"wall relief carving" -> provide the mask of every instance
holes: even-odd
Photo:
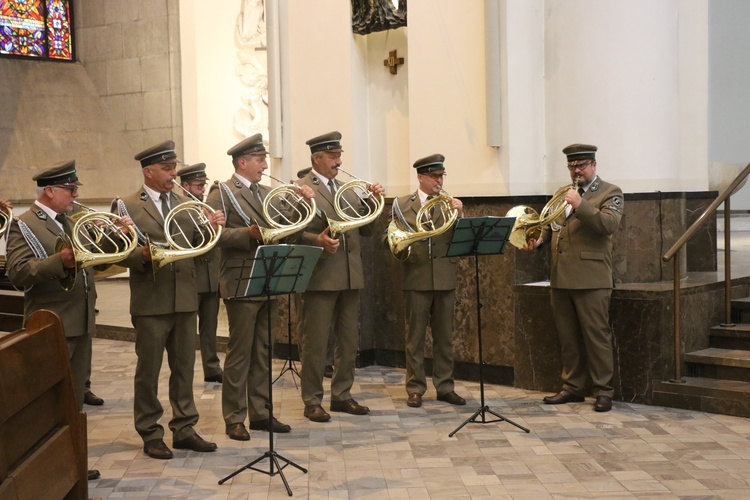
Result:
[[[407,26],[407,0],[352,0],[352,29],[355,34],[365,35],[369,33],[394,29]]]

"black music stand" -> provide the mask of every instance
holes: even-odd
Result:
[[[296,389],[299,389],[295,377],[295,375],[301,379],[301,375],[295,364],[295,361],[292,356],[292,341],[291,337],[292,325],[291,309],[292,295],[288,293],[288,306],[287,310],[288,316],[288,329],[287,356],[280,372],[273,381],[275,384],[286,372],[290,372]]]
[[[296,245],[266,245],[258,247],[254,258],[243,259],[234,298],[265,297],[268,317],[268,336],[267,345],[269,370],[268,377],[269,401],[267,405],[269,412],[269,449],[262,455],[219,481],[218,484],[222,484],[248,468],[271,476],[280,475],[289,496],[292,496],[292,492],[282,470],[289,464],[306,474],[308,470],[278,454],[274,449],[273,415],[273,384],[271,372],[273,357],[273,344],[271,336],[271,311],[270,302],[272,295],[300,293],[306,289],[316,263],[322,251],[319,247]],[[265,458],[269,458],[269,471],[260,469],[254,466]],[[279,461],[284,461],[284,466],[280,465]]]
[[[481,404],[478,410],[447,436],[451,437],[469,423],[485,424],[501,421],[505,421],[512,425],[529,433],[528,429],[492,410],[485,403],[484,380],[484,367],[485,363],[483,359],[481,313],[482,304],[480,300],[479,274],[478,257],[482,255],[493,255],[503,253],[516,218],[512,217],[496,217],[489,216],[485,217],[464,218],[459,219],[454,231],[446,257],[457,257],[473,255],[475,262],[475,284],[476,292],[479,357],[479,373]],[[494,420],[486,420],[487,412],[498,418]],[[481,421],[476,420],[481,414]]]

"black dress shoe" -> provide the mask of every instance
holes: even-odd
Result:
[[[88,470],[87,473],[87,479],[90,481],[94,480],[99,479],[101,475],[99,471],[100,470]]]
[[[104,404],[104,400],[95,395],[91,390],[85,392],[84,397],[84,404],[89,405],[96,406],[100,406]]]
[[[334,369],[332,365],[326,365],[324,371],[324,377],[327,378],[332,378]]]
[[[573,394],[568,391],[563,389],[557,394],[553,396],[547,396],[542,399],[545,404],[564,404],[572,402],[584,402],[585,398],[581,396],[577,396]]]
[[[173,455],[172,451],[168,448],[162,439],[155,439],[147,441],[144,445],[144,451],[149,457],[157,459],[171,459]]]
[[[459,396],[453,391],[450,392],[443,395],[438,395],[437,398],[439,401],[443,401],[453,405],[457,405],[461,406],[466,404],[465,399]]]
[[[223,382],[223,375],[224,374],[220,373],[215,375],[204,377],[204,382],[208,382],[221,383]]]
[[[594,405],[594,410],[597,412],[607,412],[611,410],[612,406],[612,399],[607,396],[603,396],[599,395],[601,396],[597,396]]]
[[[264,419],[262,420],[254,421],[250,421],[249,428],[253,430],[258,430],[269,431],[269,419]],[[283,424],[274,417],[273,420],[273,433],[287,433],[291,431],[291,427],[287,424]]]
[[[206,441],[196,433],[188,437],[178,441],[173,441],[173,447],[177,449],[186,449],[198,452],[212,452],[216,450],[217,446],[215,443]]]
[[[321,405],[307,405],[304,410],[304,416],[310,420],[314,422],[325,422],[330,420],[330,415],[323,409]]]
[[[243,423],[228,424],[226,428],[226,433],[230,439],[241,441],[248,441],[251,439],[250,435],[245,427]]]
[[[413,393],[408,396],[407,402],[407,406],[416,408],[417,407],[421,407],[422,405],[422,396],[417,393]]]
[[[349,399],[342,401],[331,401],[330,410],[337,412],[345,412],[349,414],[356,415],[365,415],[369,413],[369,408],[365,406],[359,404],[353,399]]]

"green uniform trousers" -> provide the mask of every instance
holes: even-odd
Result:
[[[268,343],[269,337],[268,308],[271,307],[271,329],[278,314],[278,305],[276,300],[267,301],[255,300],[235,300],[223,300],[227,310],[229,333],[229,337],[225,359],[222,389],[222,413],[227,426],[236,423],[244,423],[249,414],[250,421],[264,420],[270,416],[266,406],[269,402],[268,376],[269,372],[268,357]]]
[[[426,291],[404,290],[404,294],[407,320],[408,325],[405,344],[406,362],[406,394],[416,393],[422,395],[427,391],[426,378],[424,366],[425,337],[428,324],[430,325],[433,339],[433,384],[439,396],[454,391],[452,343],[452,325],[454,313],[455,290],[435,291]]]
[[[195,358],[195,339],[197,324],[195,311],[149,316],[131,316],[136,333],[136,343],[135,347],[137,358],[134,386],[134,413],[136,430],[145,442],[155,439],[164,439],[164,427],[158,423],[164,412],[158,397],[158,382],[165,349],[170,370],[169,385],[169,399],[172,410],[172,417],[168,424],[173,433],[173,441],[185,439],[196,433],[192,427],[198,422],[199,416],[194,402],[193,381]]]
[[[204,378],[210,377],[222,374],[222,371],[217,353],[217,337],[218,315],[220,307],[220,300],[218,292],[198,293],[199,304],[198,315],[198,330],[202,363]]]
[[[86,334],[81,336],[71,337],[66,337],[66,343],[70,362],[73,387],[79,411],[83,409],[83,402],[86,389],[86,381],[90,373],[92,346],[92,340],[90,335]]]
[[[334,373],[331,382],[331,401],[344,401],[352,398],[350,391],[354,381],[359,332],[359,290],[344,290],[340,291],[307,291],[298,298],[298,309],[301,319],[301,394],[305,405],[321,405],[324,393],[323,382],[328,340],[332,332],[335,337],[334,357],[333,361]]]
[[[614,391],[611,385],[613,370],[612,332],[609,323],[609,308],[612,289],[551,289],[551,303],[554,320],[560,338],[563,366],[562,378],[563,382],[562,388],[577,396],[585,396],[587,388],[591,387],[593,395],[613,397]]]

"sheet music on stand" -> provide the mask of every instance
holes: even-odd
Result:
[[[264,245],[257,248],[254,257],[243,260],[239,277],[233,298],[263,297],[269,295],[277,295],[301,292],[305,290],[312,275],[313,270],[322,252],[322,248],[313,246],[280,244],[282,245]]]
[[[455,227],[452,239],[446,257],[453,257],[471,255],[494,255],[504,253],[509,237],[516,219],[515,217],[484,216],[459,219]]]

